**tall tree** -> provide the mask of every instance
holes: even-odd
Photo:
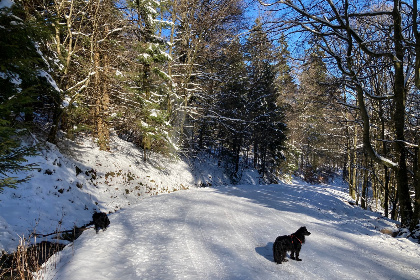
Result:
[[[415,25],[411,16],[418,12],[401,0],[394,0],[391,5],[386,2],[381,2],[376,5],[353,5],[347,0],[336,2],[328,1],[308,2],[277,0],[275,5],[282,5],[281,11],[287,10],[289,16],[283,14],[283,20],[279,21],[277,27],[283,26],[298,28],[303,32],[309,32],[318,39],[319,45],[332,59],[333,64],[342,76],[344,81],[355,93],[358,107],[363,123],[363,129],[362,133],[364,150],[376,163],[390,167],[396,171],[401,221],[404,226],[409,225],[413,216],[411,201],[409,193],[410,188],[409,183],[407,161],[407,144],[404,131],[406,123],[406,103],[409,86],[413,76],[415,67],[414,62],[416,44],[413,43],[413,31],[410,27]],[[379,154],[372,142],[370,117],[367,102],[372,99],[388,99],[393,101],[392,111],[394,131],[392,142],[397,153],[396,161]],[[380,71],[383,64],[389,65],[392,69],[393,77],[392,95],[378,97],[371,94],[366,83],[365,70],[371,68]],[[376,64],[377,59],[381,59],[381,65]]]
[[[295,143],[300,143],[300,148],[302,152],[302,156],[301,167],[309,172],[310,177],[312,172],[316,172],[315,177],[320,177],[318,168],[332,168],[333,162],[337,162],[341,157],[341,152],[337,144],[341,142],[339,129],[334,125],[340,121],[340,114],[333,113],[337,109],[332,102],[329,102],[330,98],[329,93],[336,89],[330,80],[325,63],[323,62],[324,52],[315,47],[308,51],[300,70],[299,77],[300,86],[296,98],[296,106],[291,110],[295,112],[294,121],[297,126],[292,133],[299,135],[300,139]]]
[[[255,167],[259,166],[263,176],[269,175],[269,171],[273,172],[275,167],[282,160],[281,151],[284,147],[286,125],[284,123],[284,114],[281,107],[278,106],[278,90],[275,83],[277,74],[275,68],[276,63],[273,44],[269,39],[258,18],[255,24],[251,30],[245,46],[246,59],[248,60],[249,70],[248,69],[250,83],[248,95],[248,104],[247,108],[252,126],[252,138],[254,153],[254,163]]]
[[[215,98],[216,99],[210,113],[215,121],[218,132],[217,140],[221,142],[221,145],[231,159],[232,165],[227,166],[231,169],[231,177],[235,180],[240,179],[240,166],[241,152],[249,147],[250,129],[250,125],[248,122],[248,117],[246,113],[246,109],[248,101],[247,96],[248,80],[247,71],[242,50],[242,46],[238,40],[233,40],[225,49],[224,54],[220,62],[220,70],[217,75],[221,81],[221,85],[220,90]]]
[[[22,136],[26,134],[26,139],[32,139],[28,136],[33,131],[35,123],[44,118],[48,119],[50,107],[55,97],[59,93],[54,86],[50,73],[49,61],[43,56],[40,48],[42,43],[48,40],[50,34],[48,28],[42,20],[27,13],[22,3],[18,2],[9,7],[1,7],[0,12],[0,63],[0,86],[1,90],[0,99],[0,190],[4,187],[15,187],[21,178],[11,177],[11,173],[31,168],[31,165],[25,164],[27,156],[34,155],[35,150],[31,143],[21,143]]]
[[[173,46],[170,51],[174,59],[170,66],[173,79],[174,90],[173,111],[172,115],[175,132],[175,138],[186,147],[189,139],[190,147],[195,145],[191,142],[196,131],[202,131],[202,126],[208,119],[206,107],[213,101],[212,95],[217,91],[217,73],[218,69],[217,62],[223,53],[227,42],[231,41],[238,33],[238,29],[241,23],[243,15],[243,0],[230,0],[214,1],[200,0],[194,1],[178,0],[174,2],[172,12],[177,14],[173,34]]]
[[[171,25],[161,17],[167,7],[158,1],[127,1],[126,17],[129,24],[123,41],[126,49],[126,58],[123,65],[120,69],[122,73],[120,79],[124,80],[125,86],[122,90],[126,93],[120,96],[121,105],[118,109],[118,114],[122,116],[117,125],[118,133],[128,140],[132,141],[143,149],[143,160],[147,160],[147,151],[153,149],[157,151],[166,152],[172,150],[170,137],[171,127],[169,123],[169,104],[172,92],[171,87],[172,81],[165,68],[172,58],[166,52],[168,45],[161,35],[161,30]]]

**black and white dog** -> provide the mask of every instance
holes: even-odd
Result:
[[[277,237],[273,245],[273,252],[274,260],[277,264],[281,264],[282,262],[286,262],[286,255],[288,251],[291,252],[290,258],[297,261],[303,261],[299,257],[299,253],[301,249],[303,243],[305,243],[305,236],[309,236],[311,234],[305,227],[301,227],[294,233],[290,235],[281,236]]]

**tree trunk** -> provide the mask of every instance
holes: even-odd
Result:
[[[388,217],[389,213],[389,178],[390,178],[389,174],[389,170],[387,166],[384,166],[384,181],[385,179],[384,186],[384,213],[385,217]]]
[[[413,31],[415,38],[415,50],[416,54],[415,67],[415,84],[418,89],[420,89],[420,33],[418,30],[417,18],[418,14],[417,6],[418,4],[416,0],[414,0],[413,3],[413,16],[412,14],[413,20]]]
[[[55,144],[57,143],[57,135],[60,122],[61,118],[63,114],[63,110],[60,106],[60,104],[54,104],[55,108],[54,109],[53,116],[52,125],[49,132],[47,140],[49,142]]]
[[[242,143],[241,139],[237,139],[235,142],[234,147],[234,153],[235,171],[235,176],[238,176],[239,167],[240,155],[241,141]]]
[[[395,128],[396,138],[395,144],[398,157],[397,179],[397,183],[399,199],[401,220],[401,225],[404,227],[409,226],[412,218],[412,207],[409,192],[409,188],[407,172],[406,155],[404,131],[405,125],[405,115],[406,91],[404,77],[404,69],[403,65],[404,57],[404,50],[401,23],[400,4],[401,4],[400,0],[394,0],[393,18],[394,24],[394,39],[396,58],[394,62],[395,76],[394,92],[395,108],[395,112],[393,118]]]
[[[367,161],[367,157],[365,157],[365,167],[363,173],[363,181],[361,193],[361,206],[363,209],[367,209],[367,199],[368,181],[368,172]]]
[[[354,129],[355,129],[353,142],[353,146],[350,165],[349,167],[350,171],[349,195],[354,199],[356,198],[357,178],[357,170],[356,166],[357,162],[357,128],[355,125]]]
[[[418,145],[415,151],[415,155],[413,165],[414,180],[415,194],[414,208],[413,219],[410,226],[410,228],[412,231],[419,222],[420,224],[420,152],[419,150],[420,142],[419,140],[417,141]]]
[[[388,217],[389,213],[389,182],[390,178],[389,174],[389,170],[388,166],[384,165],[383,164],[384,172],[384,202],[383,200],[384,213],[385,217]],[[385,140],[385,120],[382,103],[380,100],[379,105],[379,116],[381,124],[381,136],[380,136],[383,141],[382,142],[382,151],[384,156],[387,156],[388,153],[387,144]]]
[[[98,143],[100,150],[108,151],[110,149],[109,144],[109,130],[106,118],[109,105],[108,85],[106,79],[107,57],[105,54],[102,62],[100,52],[96,51],[94,56],[95,62],[95,68],[96,72],[95,77],[96,101],[95,108],[95,121]],[[101,70],[101,65],[103,66],[103,70]]]
[[[417,146],[415,150],[415,155],[413,165],[414,180],[415,194],[414,208],[413,219],[410,226],[410,229],[413,230],[416,225],[420,222],[420,150],[419,152],[420,144],[420,140],[417,138]],[[415,51],[416,51],[415,74],[415,83],[417,88],[420,89],[420,32],[418,32],[418,26],[417,22],[418,10],[417,1],[413,1],[413,32],[415,36],[416,42]],[[419,123],[416,124],[419,126]]]

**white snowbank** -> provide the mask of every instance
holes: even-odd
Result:
[[[55,145],[48,144],[40,155],[28,158],[28,163],[38,163],[38,168],[31,172],[10,175],[23,179],[29,174],[32,178],[28,181],[18,185],[17,189],[5,188],[0,195],[0,237],[7,232],[9,237],[0,238],[0,250],[15,251],[19,241],[18,235],[28,237],[31,233],[46,234],[59,230],[66,230],[71,229],[75,226],[79,227],[89,222],[94,211],[113,212],[130,205],[136,204],[147,196],[195,187],[195,179],[189,170],[189,166],[183,161],[150,154],[150,159],[144,163],[142,159],[143,153],[132,144],[113,136],[111,144],[112,148],[111,152],[100,151],[92,140],[74,141],[68,141],[62,144],[62,149],[67,155],[62,154]]]

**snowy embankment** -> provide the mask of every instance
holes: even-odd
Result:
[[[194,189],[148,198],[137,204],[110,215],[111,224],[107,231],[96,234],[94,230],[85,231],[79,239],[67,247],[42,270],[42,279],[127,279],[323,279],[418,279],[420,272],[420,246],[409,239],[392,237],[380,233],[378,229],[395,226],[393,222],[382,217],[378,214],[349,205],[345,187],[327,185],[313,186],[300,183],[259,186],[247,185]],[[290,234],[305,224],[311,233],[304,245],[301,254],[302,262],[292,261],[277,266],[273,261],[272,244],[278,235]]]
[[[94,140],[83,138],[76,141],[64,140],[60,144],[60,149],[50,144],[45,144],[41,150],[38,156],[28,158],[28,163],[38,164],[36,170],[11,175],[22,179],[30,175],[31,179],[18,185],[17,189],[5,188],[0,194],[0,253],[4,251],[13,252],[19,244],[20,238],[27,239],[35,233],[44,235],[57,231],[71,230],[74,226],[80,227],[91,221],[92,213],[97,210],[112,214],[120,209],[139,203],[145,197],[187,189],[202,185],[216,185],[225,184],[230,181],[220,170],[215,159],[207,159],[200,163],[197,159],[194,164],[188,164],[180,159],[168,158],[149,152],[147,162],[142,161],[143,152],[130,143],[122,140],[115,135],[111,136],[111,152],[100,151]],[[256,177],[255,172],[250,171],[243,175],[243,183],[254,183]],[[37,139],[27,139],[27,142],[38,142]],[[28,242],[34,243],[33,238]],[[38,238],[38,242],[45,239]]]

